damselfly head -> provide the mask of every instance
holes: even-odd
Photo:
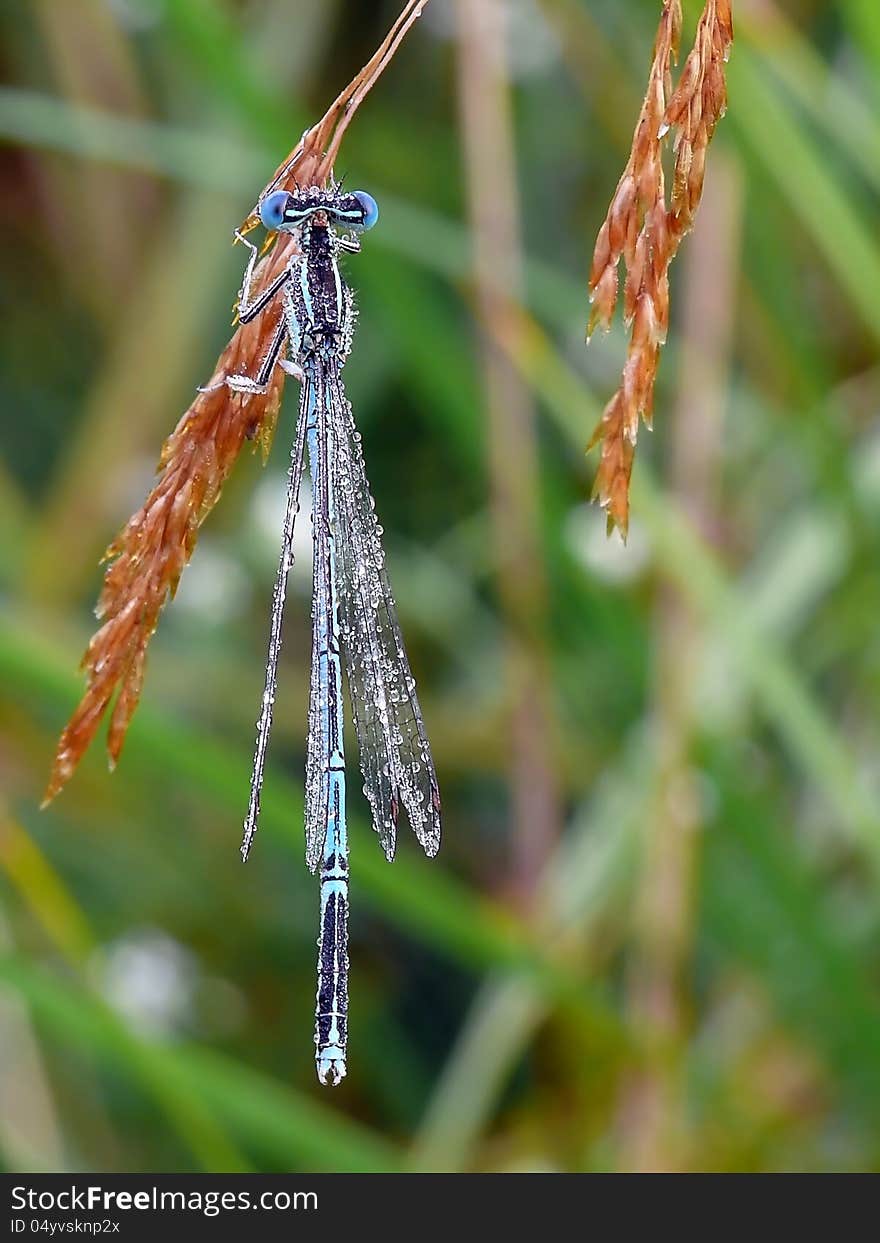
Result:
[[[365,191],[346,193],[311,188],[293,193],[285,191],[276,191],[266,196],[259,205],[260,220],[267,229],[278,231],[291,231],[301,228],[315,215],[323,212],[331,225],[361,231],[365,231],[373,227],[378,220],[379,208],[374,198]]]

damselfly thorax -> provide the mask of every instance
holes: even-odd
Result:
[[[285,291],[285,304],[292,351],[306,358],[314,354],[343,361],[351,346],[353,299],[341,276],[338,261],[338,242],[330,227],[325,213],[321,213],[303,229],[301,239],[302,255],[292,261],[292,277]]]
[[[300,409],[290,466],[281,553],[273,598],[265,688],[259,720],[248,814],[245,820],[242,855],[246,858],[256,832],[266,754],[275,699],[283,611],[306,444],[312,483],[313,546],[313,631],[305,792],[306,861],[319,872],[321,893],[315,1040],[318,1077],[323,1082],[339,1083],[346,1073],[348,1002],[348,838],[346,818],[342,665],[346,669],[359,747],[359,761],[374,828],[389,860],[394,857],[399,809],[404,806],[415,834],[428,856],[436,853],[440,839],[440,802],[433,762],[389,584],[379,527],[364,468],[359,435],[343,385],[342,367],[351,347],[355,318],[353,299],[339,272],[339,256],[360,250],[356,234],[373,226],[379,209],[369,194],[313,189],[291,194],[280,190],[263,200],[259,213],[266,228],[299,233],[300,251],[271,285],[251,301],[250,291],[258,249],[239,235],[251,252],[240,295],[239,316],[243,323],[262,313],[280,294],[285,310],[256,376],[230,375],[223,382],[239,394],[264,393],[276,364],[300,379]]]

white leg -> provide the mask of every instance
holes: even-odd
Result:
[[[239,293],[239,318],[247,314],[249,310],[250,288],[254,269],[258,255],[258,247],[244,236],[237,228],[234,233],[235,239],[245,245],[250,250],[250,254]]]

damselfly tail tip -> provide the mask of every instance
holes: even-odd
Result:
[[[316,1059],[317,1076],[319,1081],[322,1085],[338,1086],[346,1075],[347,1071],[344,1054],[338,1045],[324,1049],[318,1052]]]

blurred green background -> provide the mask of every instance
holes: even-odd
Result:
[[[229,235],[283,155],[375,49],[399,5],[330,0],[2,0],[2,465],[0,469],[0,1160],[11,1170],[834,1170],[880,1166],[880,561],[880,9],[875,0],[740,0],[727,117],[715,135],[700,223],[672,269],[672,331],[661,365],[654,433],[640,437],[629,545],[605,538],[602,513],[586,503],[596,462],[582,451],[624,361],[623,328],[584,347],[585,283],[593,241],[625,161],[648,67],[659,0],[508,0],[507,58],[519,202],[491,125],[496,96],[481,89],[479,56],[461,55],[461,5],[433,0],[352,126],[337,171],[378,198],[383,219],[347,268],[362,311],[348,378],[444,797],[444,847],[429,863],[407,834],[391,867],[373,842],[355,779],[350,1076],[336,1092],[316,1085],[311,1048],[317,891],[302,859],[302,790],[308,650],[308,558],[294,573],[262,831],[247,869],[238,858],[295,401],[288,392],[270,466],[245,453],[152,644],[146,693],[113,778],[97,745],[49,812],[37,811],[56,737],[82,689],[75,667],[92,629],[100,553],[148,489],[159,447],[225,342],[243,261]],[[511,263],[522,265],[525,318],[500,356],[481,343],[473,253],[490,238],[493,194]],[[688,40],[702,4],[684,3]]]

